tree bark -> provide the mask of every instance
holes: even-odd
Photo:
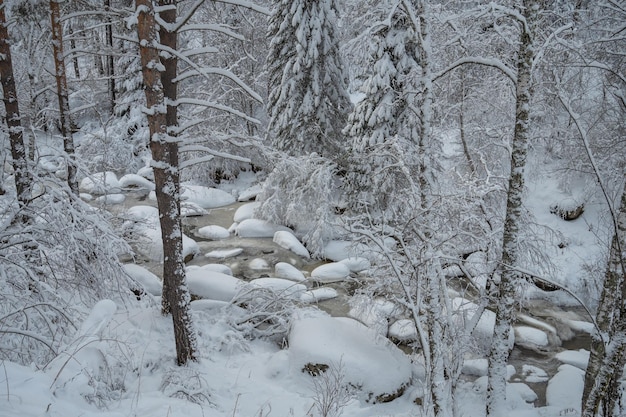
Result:
[[[106,20],[105,34],[106,40],[106,44],[108,49],[107,60],[107,74],[108,92],[110,104],[110,111],[113,115],[115,110],[116,95],[115,72],[113,50],[113,25],[111,17],[107,15]],[[104,5],[105,11],[110,11],[111,7],[111,0],[104,0]]]
[[[6,113],[6,121],[9,135],[13,168],[18,202],[21,208],[27,205],[31,197],[31,193],[32,177],[29,171],[28,162],[23,136],[23,129],[21,123],[21,119],[13,70],[11,53],[6,19],[4,1],[0,0],[0,80],[3,90],[3,97]]]
[[[500,282],[497,290],[496,315],[492,345],[488,360],[487,415],[494,417],[503,417],[507,416],[506,403],[506,372],[508,356],[508,338],[512,323],[516,289],[522,276],[515,268],[518,258],[518,237],[522,214],[522,196],[524,188],[524,171],[528,149],[530,121],[529,112],[532,93],[532,66],[534,57],[533,46],[534,27],[538,16],[539,0],[524,0],[521,12],[525,20],[520,23],[520,33],[517,70],[515,122],[514,133],[511,146],[511,163],[504,228],[502,258],[498,271],[500,275]]]
[[[186,284],[185,270],[183,256],[179,193],[180,187],[177,143],[168,133],[168,123],[163,80],[160,69],[164,67],[160,59],[158,51],[155,47],[158,39],[154,8],[151,0],[136,0],[138,20],[137,28],[140,45],[140,51],[150,133],[150,147],[152,154],[157,198],[164,254],[163,284],[163,314],[172,313],[178,365],[182,365],[196,358],[196,341],[189,311],[190,296]]]
[[[71,120],[66,71],[64,60],[63,39],[63,30],[60,18],[60,13],[59,0],[50,0],[49,4],[50,12],[52,34],[52,38],[58,101],[59,105],[60,128],[67,160],[67,167],[68,175],[67,180],[69,187],[74,194],[78,195],[77,170],[75,159],[75,150],[73,138],[73,124]]]

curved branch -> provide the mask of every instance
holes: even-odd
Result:
[[[480,57],[465,57],[456,61],[440,72],[433,74],[432,82],[433,82],[460,66],[470,64],[486,66],[498,69],[508,78],[509,78],[514,85],[517,83],[517,77],[515,73],[500,60]]]

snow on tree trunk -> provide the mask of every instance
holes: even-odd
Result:
[[[624,351],[626,347],[626,260],[623,255],[626,247],[626,176],[619,209],[614,220],[616,230],[613,237],[600,301],[596,315],[596,322],[602,334],[595,335],[592,341],[590,357],[585,377],[585,383],[582,402],[582,417],[595,417],[603,405],[605,415],[611,415],[618,396],[617,388],[624,364]]]
[[[500,278],[497,293],[495,325],[491,349],[488,360],[487,415],[495,417],[503,417],[507,416],[506,403],[506,369],[509,352],[507,342],[512,323],[516,289],[522,275],[514,269],[518,259],[518,238],[522,212],[522,198],[524,187],[524,171],[528,148],[530,121],[529,112],[532,93],[532,68],[534,56],[533,42],[534,28],[538,14],[539,2],[535,0],[523,0],[521,13],[524,19],[520,22],[520,33],[517,70],[515,122],[514,133],[511,146],[511,165],[503,237],[502,260],[499,268]]]
[[[22,207],[27,205],[31,197],[31,188],[32,178],[28,168],[28,163],[23,136],[23,132],[15,82],[10,46],[5,13],[4,2],[0,0],[0,80],[3,90],[3,98],[6,114],[6,121],[10,140],[12,163],[14,170],[14,177],[17,193],[18,202]]]
[[[67,160],[67,180],[69,187],[74,194],[78,195],[77,169],[75,161],[75,151],[73,137],[73,125],[71,120],[66,71],[64,59],[63,38],[63,28],[61,20],[59,2],[58,0],[50,0],[49,4],[51,23],[56,85],[59,108],[60,130],[63,137],[64,149]]]
[[[164,84],[171,83],[171,78],[165,83],[161,79],[166,77],[165,68],[160,59],[158,50],[154,47],[158,39],[154,8],[151,0],[136,0],[138,20],[137,29],[140,45],[140,51],[150,134],[150,148],[152,153],[155,182],[164,254],[163,284],[163,314],[172,313],[178,365],[182,365],[196,358],[196,340],[192,325],[189,308],[190,296],[186,283],[182,246],[182,234],[180,212],[180,187],[177,143],[168,133],[168,122],[164,91]],[[168,14],[166,8],[161,16],[166,19],[176,18],[175,9],[173,16]]]
[[[111,17],[107,15],[106,20],[105,34],[106,40],[106,45],[108,49],[107,60],[107,68],[106,66],[109,99],[110,103],[110,110],[111,114],[114,114],[116,98],[115,70],[114,63],[113,46],[114,48],[113,39],[113,25]],[[105,11],[111,11],[111,0],[104,0],[104,7]]]
[[[276,147],[295,156],[315,152],[335,160],[341,158],[344,147],[341,133],[351,106],[346,90],[347,82],[339,52],[336,23],[337,8],[335,0],[280,0],[270,18],[268,36],[271,40],[267,66],[269,81],[269,93],[268,102],[269,122],[268,135]]]

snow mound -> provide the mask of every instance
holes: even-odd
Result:
[[[488,352],[490,348],[495,322],[495,313],[489,310],[485,309],[482,314],[476,326],[472,332],[472,336],[475,342],[482,352]],[[454,320],[457,325],[465,327],[469,324],[475,314],[478,310],[478,305],[466,299],[455,297],[452,301]],[[509,333],[508,348],[512,350],[515,340],[514,329],[512,327]]]
[[[137,171],[137,175],[138,175],[151,181],[154,181],[154,171],[152,167],[150,166],[144,166]]]
[[[359,321],[364,324],[369,328],[375,330],[379,335],[386,336],[388,333],[389,321],[400,313],[401,309],[393,302],[380,297],[372,299],[367,296],[362,295],[353,297],[350,303],[352,307],[349,312],[349,316]]]
[[[187,184],[181,184],[181,200],[184,201],[194,202],[204,209],[208,209],[226,206],[235,202],[235,198],[230,194],[224,191],[218,189],[195,185]]]
[[[137,188],[152,191],[155,189],[155,184],[143,176],[136,174],[128,174],[123,176],[119,179],[119,183],[122,188],[132,188],[130,187]]]
[[[241,222],[244,220],[250,219],[254,217],[254,211],[262,204],[259,202],[253,202],[251,203],[244,204],[237,209],[234,214],[233,219],[234,222]]]
[[[418,335],[416,327],[413,320],[407,319],[401,319],[396,321],[389,327],[388,334],[389,337],[402,343],[414,341],[418,340]]]
[[[181,201],[181,216],[186,217],[203,216],[208,214],[209,212],[196,203],[191,201]]]
[[[343,281],[348,277],[350,273],[350,269],[344,264],[336,262],[326,264],[322,265],[314,269],[311,273],[311,279],[321,283],[327,283]]]
[[[328,287],[322,287],[311,290],[306,291],[301,295],[300,300],[304,303],[315,303],[326,300],[332,299],[337,297],[339,295],[335,289]]]
[[[290,232],[286,231],[276,231],[273,236],[273,241],[280,246],[285,249],[289,250],[298,255],[309,260],[310,256],[309,251],[305,248],[303,244]]]
[[[256,184],[246,189],[239,194],[238,201],[243,202],[252,200],[256,198],[258,194],[262,191],[262,185],[258,184]]]
[[[195,265],[191,265],[186,267],[187,270],[203,270],[208,271],[219,272],[228,275],[233,275],[232,269],[227,265],[211,263],[212,264],[207,264],[200,266]]]
[[[126,273],[132,278],[139,284],[141,285],[146,292],[153,295],[158,296],[162,294],[162,284],[160,279],[154,274],[145,268],[135,264],[124,264],[123,267]]]
[[[568,350],[557,353],[555,356],[556,359],[565,364],[571,365],[582,370],[586,370],[588,363],[590,355],[589,351],[585,349],[580,349],[577,351]]]
[[[113,300],[104,299],[95,304],[90,313],[81,326],[78,332],[77,338],[80,337],[100,337],[108,324],[117,310],[117,305]]]
[[[552,406],[559,407],[563,409],[569,409],[573,408],[579,412],[582,399],[584,384],[584,371],[571,365],[564,364],[559,366],[557,374],[550,379],[546,391],[546,402],[548,406]]]
[[[216,225],[210,225],[202,227],[197,230],[197,235],[202,238],[212,240],[219,240],[229,238],[230,234],[228,230],[220,226]]]
[[[515,343],[520,346],[531,347],[547,347],[549,344],[548,335],[544,331],[528,326],[514,326],[515,336]]]
[[[361,257],[348,257],[338,262],[344,264],[349,268],[351,272],[358,273],[367,270],[371,267],[370,261],[368,259]]]
[[[205,254],[205,257],[209,258],[222,259],[233,257],[238,255],[242,253],[244,249],[240,248],[235,248],[231,249],[215,250]]]
[[[524,380],[529,383],[533,383],[544,382],[548,381],[549,377],[546,371],[542,369],[532,365],[524,364],[522,367],[522,374],[525,378]]]
[[[125,200],[126,196],[123,194],[117,193],[113,193],[115,194],[110,194],[102,195],[98,197],[95,199],[95,203],[100,204],[109,205],[118,204],[122,204]]]
[[[249,282],[254,287],[268,289],[275,293],[279,297],[283,298],[284,297],[292,299],[299,299],[307,289],[305,285],[299,284],[289,280],[278,278],[258,278]]]
[[[294,319],[289,336],[289,354],[291,373],[298,374],[305,372],[317,377],[331,366],[336,368],[343,374],[344,382],[360,388],[367,398],[371,398],[377,402],[386,402],[401,394],[411,380],[412,368],[410,360],[394,345],[385,338],[378,335],[357,321],[348,318],[317,317],[315,318]]]
[[[268,262],[264,259],[260,258],[254,258],[256,259],[252,259],[249,263],[248,266],[251,270],[255,270],[259,271],[266,270],[270,269]]]
[[[264,220],[256,219],[246,219],[237,225],[235,232],[239,237],[246,238],[272,238],[277,231],[285,231],[293,233],[289,228],[282,226],[273,224]]]
[[[98,194],[121,193],[121,186],[115,173],[108,171],[104,172],[98,172],[82,179],[78,187],[83,191],[92,194]]]
[[[298,269],[292,265],[288,263],[284,262],[278,262],[275,266],[275,275],[279,278],[287,279],[292,281],[299,282],[305,281],[306,279],[303,273]]]
[[[221,301],[230,302],[233,298],[246,284],[244,281],[229,275],[201,268],[197,269],[192,269],[187,271],[187,284],[191,294],[201,298]]]
[[[478,376],[479,377],[486,376],[488,372],[488,360],[484,358],[480,358],[476,359],[465,359],[463,363],[462,369],[462,373],[466,375]]]

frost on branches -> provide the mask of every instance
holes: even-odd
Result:
[[[270,20],[268,34],[271,43],[267,63],[269,86],[268,111],[269,115],[269,137],[277,148],[295,156],[305,153],[317,152],[322,155],[336,158],[342,151],[341,131],[346,121],[346,115],[350,109],[350,102],[346,91],[347,81],[339,54],[338,39],[336,24],[337,7],[335,0],[282,0],[277,4]]]

